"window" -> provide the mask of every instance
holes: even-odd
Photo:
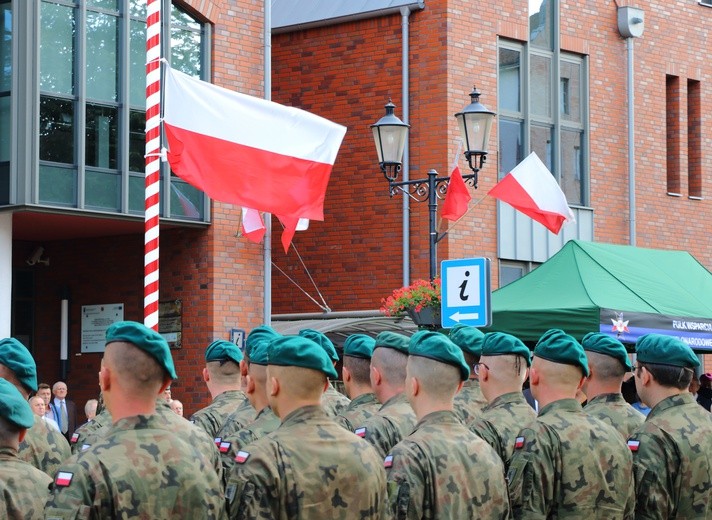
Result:
[[[526,262],[504,261],[500,260],[499,267],[499,288],[503,287],[517,280],[536,269],[540,264],[532,262]]]
[[[11,126],[11,97],[12,75],[12,8],[10,0],[0,0],[0,23],[2,23],[0,39],[0,59],[2,63],[2,71],[0,71],[0,129],[4,129],[0,133],[0,205],[8,204],[10,200],[10,166],[11,132],[3,131]]]
[[[142,0],[43,0],[40,5],[40,146],[39,203],[121,213],[142,213],[144,208],[145,96],[145,56],[146,2]],[[206,75],[206,25],[168,0],[163,0],[163,53],[181,71],[197,76]],[[179,179],[167,174],[167,165],[162,165],[162,216],[201,221],[205,210],[205,196]],[[2,117],[2,93],[0,84],[0,117]],[[0,162],[3,156],[0,141]],[[77,26],[84,19],[84,27]]]

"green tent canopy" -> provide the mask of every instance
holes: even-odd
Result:
[[[642,335],[653,332],[679,337],[695,350],[712,351],[712,274],[691,255],[683,251],[660,250],[571,240],[554,256],[526,276],[492,293],[492,324],[487,330],[508,332],[525,341],[534,342],[549,328],[559,328],[579,339],[589,332],[604,332],[626,343],[633,343]]]

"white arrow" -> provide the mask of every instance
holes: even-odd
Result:
[[[462,320],[475,320],[479,319],[479,313],[462,313],[462,314],[458,311],[450,316],[450,319],[459,323]]]

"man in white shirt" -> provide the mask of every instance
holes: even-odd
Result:
[[[41,418],[48,426],[59,432],[59,427],[57,423],[52,418],[45,415],[45,410],[46,408],[45,403],[42,397],[38,395],[35,395],[28,400],[31,408],[34,414]]]

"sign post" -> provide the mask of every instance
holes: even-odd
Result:
[[[490,301],[491,288],[490,283],[490,260],[486,258],[472,258],[468,259],[446,260],[441,262],[442,291],[441,304],[442,328],[450,328],[459,323],[470,326],[481,327],[490,325],[492,320]]]

